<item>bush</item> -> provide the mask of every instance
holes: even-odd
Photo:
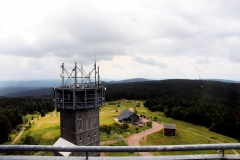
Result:
[[[155,120],[153,121],[157,121],[158,118],[156,117],[152,118]]]
[[[26,135],[21,141],[24,143],[22,144],[33,145],[37,145],[38,143],[36,139],[32,136],[28,134],[29,135]]]
[[[43,110],[41,110],[41,117],[44,117],[45,115],[45,111]]]

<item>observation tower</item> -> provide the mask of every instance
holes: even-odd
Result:
[[[54,99],[53,101],[54,105],[60,112],[60,118],[61,138],[62,138],[78,146],[100,146],[99,131],[99,107],[105,104],[105,92],[106,88],[101,85],[99,73],[99,68],[100,67],[96,68],[96,61],[94,67],[89,73],[85,72],[81,64],[81,68],[78,68],[76,61],[75,66],[70,72],[65,69],[64,62],[60,66],[62,69],[62,74],[59,76],[62,78],[62,82],[61,86],[53,88],[53,95]],[[85,156],[85,152],[72,152],[70,156]],[[92,151],[87,154],[90,156],[97,156],[100,154]]]

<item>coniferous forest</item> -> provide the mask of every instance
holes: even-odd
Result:
[[[27,114],[31,114],[35,112],[37,112],[46,113],[54,110],[54,108],[52,105],[52,99],[50,98],[9,98],[1,97],[0,100],[0,126],[1,130],[0,135],[0,143],[7,141],[12,130],[12,129],[17,128],[17,126],[24,123],[23,116]]]
[[[131,83],[112,84],[108,85],[107,84],[106,101],[116,100],[122,98],[139,100],[137,99],[145,100],[144,105],[152,111],[161,111],[165,113],[165,116],[189,122],[195,124],[205,126],[211,130],[240,140],[240,83],[228,83],[212,81],[192,80],[164,80],[162,81],[154,81]]]
[[[106,101],[111,101],[120,99],[143,100],[145,107],[149,108],[152,111],[160,111],[164,112],[165,116],[189,122],[195,124],[205,126],[211,130],[240,140],[240,83],[228,83],[212,81],[194,80],[163,80],[161,81],[150,81],[142,82],[105,84],[106,88]],[[27,98],[10,98],[0,97],[0,125],[1,129],[0,136],[0,144],[8,139],[12,129],[16,129],[17,126],[24,123],[22,116],[36,112],[46,113],[54,110],[52,103],[52,98],[35,98],[31,97]]]

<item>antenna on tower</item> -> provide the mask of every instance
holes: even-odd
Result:
[[[94,64],[95,72],[95,88],[97,84],[97,76],[96,78],[97,74],[97,70],[95,69],[97,69],[96,62],[96,52],[95,55],[95,66]]]
[[[95,56],[95,64],[96,62],[96,52],[94,56]]]
[[[83,84],[83,65],[81,63],[81,84]]]

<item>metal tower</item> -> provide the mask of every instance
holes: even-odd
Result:
[[[60,117],[61,137],[66,140],[78,146],[100,146],[99,131],[99,107],[105,104],[105,87],[101,85],[99,73],[99,68],[100,67],[96,68],[96,63],[94,64],[94,68],[88,73],[85,72],[81,64],[81,68],[77,68],[77,64],[75,61],[75,66],[70,72],[65,69],[64,63],[60,66],[62,69],[62,73],[60,76],[62,79],[62,84],[58,87],[54,87],[54,92],[53,94],[54,98],[53,102],[55,107],[60,111]],[[73,152],[70,156],[85,156],[85,152]],[[100,153],[88,153],[89,156],[98,156]],[[79,76],[77,75],[82,74]]]

